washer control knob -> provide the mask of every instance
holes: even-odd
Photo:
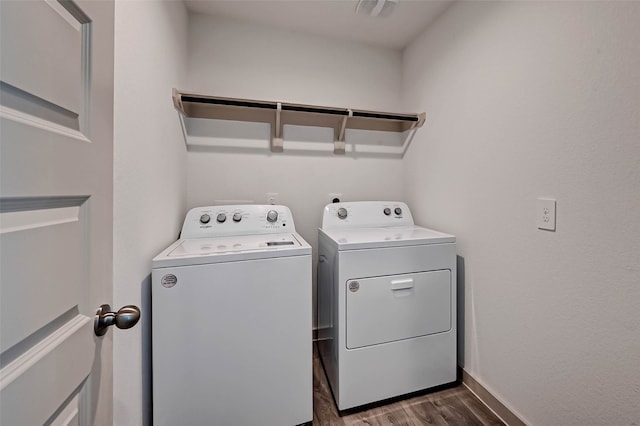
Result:
[[[402,209],[398,207],[397,206],[394,210],[394,213],[399,216],[402,214]]]
[[[209,214],[204,214],[200,216],[200,221],[202,224],[206,224],[210,222],[210,218],[211,219]]]
[[[233,221],[236,222],[240,222],[242,219],[242,214],[240,213],[234,213],[233,217]]]
[[[273,210],[270,210],[267,214],[267,221],[272,223],[277,221],[278,217],[278,215],[277,211]]]
[[[216,219],[218,223],[222,223],[226,221],[226,214],[222,213],[219,213]]]
[[[385,215],[389,216],[391,213],[391,209],[389,208],[384,208],[383,212],[384,212]]]
[[[346,218],[348,214],[346,209],[342,207],[338,209],[337,214],[340,219],[344,219]]]

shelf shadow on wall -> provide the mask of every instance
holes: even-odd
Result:
[[[403,155],[399,154],[374,153],[358,152],[348,152],[343,155],[337,155],[332,152],[319,151],[315,151],[304,149],[298,149],[292,148],[285,142],[285,147],[284,152],[273,153],[269,151],[268,145],[262,148],[232,147],[225,147],[217,146],[215,147],[203,145],[188,145],[188,152],[213,153],[255,154],[267,157],[277,156],[286,157],[321,157],[325,158],[336,157],[341,157],[353,159],[364,158],[391,159],[402,159]]]
[[[237,153],[291,156],[334,157],[334,129],[330,128],[292,125],[285,125],[283,129],[283,141],[284,152],[273,153],[270,151],[271,127],[268,123],[251,123],[226,120],[184,118],[185,143],[189,152]],[[346,158],[403,158],[403,145],[406,133],[346,129]]]

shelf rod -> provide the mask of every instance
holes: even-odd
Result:
[[[371,118],[383,119],[390,120],[405,121],[418,122],[419,118],[415,116],[399,115],[393,114],[389,114],[375,113],[369,112],[355,111],[353,114],[354,117]]]
[[[337,110],[319,107],[308,106],[292,105],[287,105],[283,105],[283,110],[288,111],[304,112],[321,114],[336,115],[347,116],[347,110]]]
[[[233,106],[253,108],[268,109],[276,109],[277,105],[274,103],[266,103],[255,101],[248,101],[227,99],[211,98],[192,96],[186,95],[182,95],[182,102],[200,103]]]

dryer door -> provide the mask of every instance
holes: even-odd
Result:
[[[434,271],[349,280],[346,286],[346,344],[348,349],[352,349],[449,331],[451,327],[451,273],[448,269]]]

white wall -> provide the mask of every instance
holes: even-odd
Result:
[[[185,149],[178,118],[171,101],[171,88],[184,82],[187,35],[187,14],[182,2],[118,1],[115,6],[115,87],[114,186],[114,309],[130,303],[137,305],[142,309],[142,320],[134,328],[126,331],[113,329],[114,339],[114,425],[150,424],[150,308],[149,301],[151,258],[176,239],[184,216],[186,196]]]
[[[400,106],[401,68],[401,54],[396,50],[372,47],[362,44],[267,27],[251,23],[191,13],[189,26],[188,89],[204,94],[255,99],[272,100],[342,107],[379,109],[393,111]]]
[[[199,15],[190,15],[189,33],[188,86],[185,90],[192,90],[202,94],[367,109],[396,111],[400,104],[401,86],[401,53],[390,49],[374,48],[361,44],[341,41]],[[314,247],[314,266],[316,253],[317,228],[321,225],[322,209],[329,201],[328,194],[332,192],[344,193],[343,201],[374,199],[403,200],[401,159],[360,158],[332,156],[287,155],[285,138],[285,154],[270,154],[266,148],[264,154],[189,152],[187,158],[187,190],[189,207],[213,204],[217,200],[251,200],[257,203],[266,203],[266,192],[279,193],[278,203],[289,206],[293,213],[297,231]]]
[[[464,368],[525,420],[533,425],[640,424],[640,304],[640,2],[458,2],[404,52],[403,98],[407,109],[428,111],[427,121],[406,155],[405,191],[416,221],[458,235],[458,254],[464,259],[465,315]],[[538,196],[557,198],[557,232],[536,230],[535,203]]]

